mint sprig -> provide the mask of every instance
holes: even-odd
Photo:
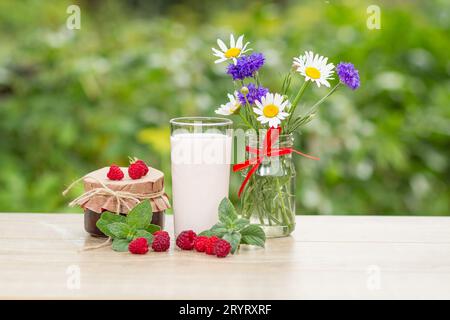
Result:
[[[208,230],[203,231],[198,235],[207,236],[216,236],[229,242],[232,248],[231,252],[234,254],[242,244],[259,246],[260,247],[264,247],[266,238],[265,234],[262,228],[255,224],[250,224],[250,220],[240,217],[237,213],[236,209],[228,198],[224,198],[219,205],[219,222],[213,226]]]
[[[116,214],[109,212],[104,212],[96,224],[99,230],[101,231],[106,235],[112,238],[112,250],[122,252],[128,251],[128,244],[132,241],[138,238],[145,237],[150,245],[153,241],[153,233],[160,230],[159,226],[150,223],[152,215],[152,210],[150,202],[147,200],[138,204],[130,211],[126,217],[121,215]]]

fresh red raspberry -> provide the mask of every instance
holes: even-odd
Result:
[[[192,250],[194,246],[194,241],[197,236],[195,232],[191,230],[187,230],[180,233],[177,238],[176,241],[177,246],[183,250]]]
[[[152,245],[153,250],[157,252],[163,252],[168,250],[170,246],[170,238],[169,234],[165,231],[158,231],[154,233],[154,237]]]
[[[168,233],[168,232],[161,230],[157,231],[152,234],[155,236],[160,235],[160,236],[164,236],[170,239],[170,237]]]
[[[147,169],[141,164],[135,162],[135,163],[130,164],[128,168],[128,175],[133,179],[139,179],[145,175]]]
[[[130,242],[128,248],[131,253],[136,254],[144,254],[148,252],[148,242],[146,238],[138,238]]]
[[[231,250],[231,246],[229,242],[225,240],[221,239],[220,239],[216,241],[215,246],[215,253],[217,257],[221,258],[225,257],[229,254]]]
[[[148,173],[149,169],[149,168],[146,163],[142,160],[136,160],[135,163],[140,165],[145,169],[144,172],[144,176]]]
[[[205,252],[206,246],[209,240],[209,238],[205,236],[197,236],[194,242],[194,247],[196,251],[201,252]]]
[[[209,255],[215,255],[215,245],[218,240],[220,240],[221,239],[215,236],[211,236],[208,240],[208,241],[205,248],[205,253]]]
[[[111,165],[107,174],[107,177],[111,180],[122,180],[124,176],[124,174],[120,168],[116,165]]]

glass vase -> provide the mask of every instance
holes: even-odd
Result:
[[[288,154],[281,156],[265,156],[262,162],[250,179],[242,196],[242,205],[243,215],[253,223],[259,224],[265,232],[267,238],[282,237],[290,235],[295,230],[295,197],[296,173],[294,164],[292,160],[292,154]],[[294,138],[291,133],[290,135],[280,135],[279,139],[273,144],[272,148],[293,148]],[[260,149],[262,144],[261,137],[254,134],[246,134],[246,142],[249,147]],[[246,153],[246,157],[250,158],[255,157],[255,155]]]

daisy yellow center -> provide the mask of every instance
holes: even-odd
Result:
[[[240,54],[241,50],[238,48],[232,48],[228,49],[225,53],[225,57],[228,58],[234,58],[238,56]]]
[[[263,112],[264,116],[268,118],[272,118],[276,116],[278,114],[279,110],[279,109],[276,105],[272,104],[268,104],[270,105],[266,105],[263,109]]]
[[[321,75],[320,71],[316,68],[312,67],[307,67],[305,70],[305,74],[309,77],[313,79],[319,79]]]

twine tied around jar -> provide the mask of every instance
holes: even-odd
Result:
[[[88,175],[85,175],[74,182],[65,189],[62,193],[64,197],[73,187],[77,183],[86,178],[92,179],[99,183],[103,187],[99,188],[95,188],[84,193],[69,203],[69,207],[73,207],[77,205],[82,205],[92,198],[92,197],[102,195],[115,197],[117,204],[116,214],[120,214],[121,205],[125,205],[129,211],[132,209],[125,201],[125,199],[130,199],[136,202],[137,204],[146,199],[151,199],[163,196],[165,194],[164,187],[161,191],[149,193],[134,193],[126,191],[119,190],[117,191],[113,190],[96,177]]]
[[[116,191],[111,189],[104,183],[99,179],[95,177],[88,174],[78,179],[70,184],[62,193],[63,196],[66,196],[69,191],[78,183],[84,179],[87,178],[93,179],[101,185],[101,187],[95,188],[83,193],[83,194],[71,201],[69,204],[70,207],[73,207],[77,205],[81,206],[87,202],[87,201],[96,196],[111,196],[115,198],[117,203],[115,214],[120,214],[120,209],[122,205],[126,206],[128,210],[132,210],[125,200],[130,199],[136,202],[136,205],[143,200],[157,198],[163,196],[165,193],[164,188],[158,192],[146,193],[134,193],[120,190]],[[105,242],[95,246],[84,247],[81,251],[85,251],[89,250],[96,249],[107,246],[111,241],[111,236]]]

